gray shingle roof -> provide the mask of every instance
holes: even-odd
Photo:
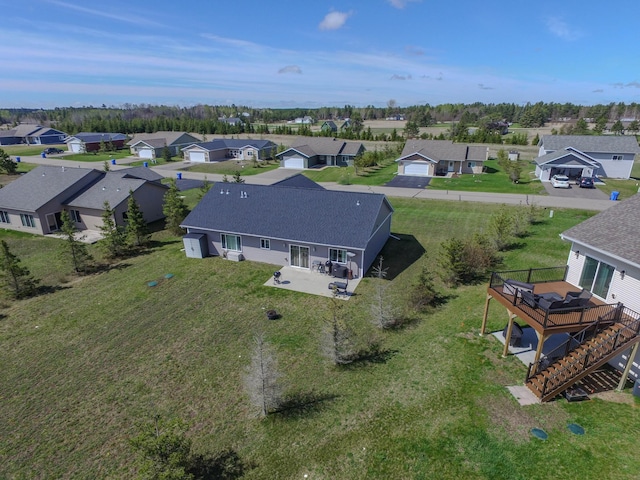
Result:
[[[640,193],[627,200],[623,201],[571,228],[562,233],[563,238],[586,245],[623,259],[640,267]]]
[[[164,177],[153,170],[147,167],[139,166],[141,167],[133,167],[125,169],[118,170],[117,173],[126,176],[142,179],[149,181],[156,182],[160,182]]]
[[[567,157],[567,163],[576,164],[588,164],[592,166],[598,166],[597,162],[590,158],[584,155],[579,152],[569,149],[563,149],[565,148],[552,152],[536,158],[535,160],[538,165],[542,165],[544,164],[553,162],[558,159],[562,157]]]
[[[384,195],[378,194],[334,191],[312,188],[298,188],[228,183],[216,183],[182,223],[185,227],[279,239],[362,249],[366,247],[381,209],[387,201]],[[241,198],[241,192],[246,192],[246,198]]]
[[[101,177],[101,172],[94,169],[72,168],[45,166],[38,166],[33,170],[10,183],[0,190],[0,208],[14,209],[34,212],[51,200],[71,188],[78,182],[88,177],[96,180]]]
[[[75,138],[80,140],[85,143],[98,143],[102,141],[106,142],[113,141],[126,140],[126,135],[119,133],[107,133],[103,132],[99,133],[87,132],[81,132],[67,138],[66,142],[70,139]]]
[[[544,135],[539,142],[546,150],[558,150],[567,147],[572,147],[583,152],[620,153],[631,153],[636,154],[640,153],[640,148],[635,136],[625,135]]]
[[[362,142],[351,141],[347,141],[330,137],[300,137],[295,139],[291,147],[292,148],[308,156],[323,155],[329,155],[333,156],[340,155],[356,155],[362,146]]]
[[[197,146],[209,151],[213,151],[227,149],[239,149],[247,146],[251,146],[261,150],[267,148],[275,147],[276,145],[272,142],[268,140],[238,139],[215,139],[210,141],[198,143],[184,148],[183,150],[189,149]]]
[[[295,174],[295,175],[279,181],[271,185],[282,186],[298,188],[308,188],[323,189],[325,188],[307,177],[302,174]]]
[[[486,161],[486,147],[476,146],[469,146],[465,144],[457,144],[447,140],[408,140],[406,143],[400,158],[401,159],[417,153],[436,162],[443,160],[461,161],[465,160],[480,161]]]
[[[166,141],[166,145],[171,145],[178,140],[181,136],[185,135],[189,135],[193,138],[193,142],[199,142],[200,140],[196,137],[186,132],[160,131],[153,133],[138,133],[134,135],[132,140],[127,145],[133,145],[140,141],[160,141],[164,142],[159,146],[164,146]]]
[[[116,172],[108,172],[97,182],[93,184],[87,189],[67,200],[63,203],[71,207],[88,208],[98,210],[102,210],[105,201],[108,201],[112,208],[127,200],[129,195],[130,190],[135,191],[147,182],[141,179],[124,177]]]

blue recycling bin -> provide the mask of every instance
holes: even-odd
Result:
[[[18,157],[20,156],[16,157],[16,163],[20,163],[21,161],[20,157]]]
[[[177,179],[180,180],[182,179],[182,174],[183,173],[179,172],[177,174]]]
[[[617,191],[612,191],[610,196],[610,200],[614,201],[618,200],[619,194],[619,192]]]
[[[42,158],[46,158],[46,154],[43,152],[42,151],[41,156]]]
[[[146,167],[148,167],[148,162],[144,161],[146,162],[143,162],[143,166]]]
[[[116,161],[115,159],[111,159],[111,165],[116,165]]]

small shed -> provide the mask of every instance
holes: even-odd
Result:
[[[511,161],[518,161],[519,159],[520,154],[518,151],[512,150],[508,152],[508,159]]]
[[[187,233],[183,238],[183,242],[186,255],[189,258],[203,258],[209,255],[207,243],[207,238],[206,234],[198,233]]]

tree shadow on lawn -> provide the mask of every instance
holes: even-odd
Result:
[[[250,469],[255,468],[255,465],[244,463],[236,451],[232,449],[228,449],[215,455],[196,454],[190,459],[188,473],[192,474],[196,479],[209,480],[230,480],[242,478]]]
[[[278,410],[274,413],[286,419],[292,419],[302,417],[306,417],[311,414],[318,413],[325,403],[339,398],[339,395],[333,394],[320,394],[313,392],[297,392],[286,397]]]
[[[393,280],[422,257],[426,251],[413,235],[399,234],[392,234],[400,240],[392,237],[387,241],[380,253],[383,258],[383,267],[386,271],[385,280]],[[372,276],[372,268],[378,265],[377,259],[375,260],[367,273],[367,276]]]

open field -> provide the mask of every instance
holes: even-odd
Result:
[[[542,479],[551,478],[618,479],[637,479],[638,402],[626,404],[597,400],[573,405],[562,401],[520,408],[503,386],[522,383],[526,368],[513,358],[501,359],[499,344],[490,337],[479,338],[486,284],[447,291],[449,302],[430,316],[407,312],[413,320],[406,329],[375,335],[367,319],[374,288],[373,280],[365,279],[340,314],[360,336],[378,335],[385,354],[379,361],[338,369],[326,363],[319,348],[332,300],[263,286],[277,266],[248,262],[234,263],[217,258],[185,259],[180,239],[156,232],[153,249],[104,273],[76,280],[56,252],[60,241],[0,233],[27,267],[47,284],[68,280],[56,292],[15,303],[5,302],[0,323],[0,397],[3,420],[0,424],[0,478],[132,478],[136,461],[127,440],[138,432],[137,423],[158,415],[185,419],[197,452],[215,454],[228,449],[238,454],[247,479],[336,479],[407,478]],[[495,206],[391,198],[396,212],[392,229],[402,240],[390,240],[382,255],[389,270],[390,293],[402,305],[423,264],[435,268],[439,243],[450,236],[463,236],[482,228]],[[254,334],[262,330],[275,350],[295,408],[261,421],[253,417],[242,384]],[[545,217],[519,247],[505,253],[505,268],[522,268],[564,264],[569,246],[559,240],[558,233],[588,217],[590,213],[557,209],[553,218]],[[496,308],[490,315],[490,328],[503,329],[507,314]],[[551,435],[545,443],[528,434],[531,427],[542,427]],[[584,426],[587,434],[577,438],[565,428],[572,421]],[[273,308],[282,314],[281,320],[267,321],[263,310]],[[150,280],[161,280],[154,289],[147,286]],[[163,281],[166,272],[175,276]]]

